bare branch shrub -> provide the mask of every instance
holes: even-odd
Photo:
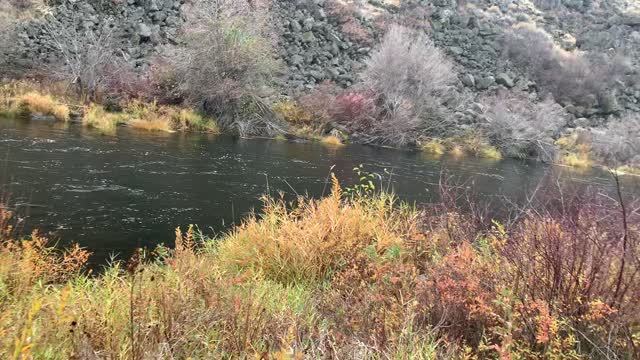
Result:
[[[319,125],[319,128],[324,129],[334,118],[333,112],[337,94],[342,90],[334,83],[330,81],[324,81],[311,92],[303,95],[297,99],[298,104],[307,112],[313,116],[313,121]]]
[[[552,138],[557,135],[566,121],[566,115],[561,106],[550,99],[537,103],[532,102],[524,96],[502,94],[484,99],[484,104],[488,107],[485,113],[488,123],[481,127],[485,135],[493,144],[501,148],[506,155],[513,157],[537,157],[544,161],[552,161],[555,157],[555,149]]]
[[[376,104],[380,109],[380,116],[371,125],[371,129],[360,129],[371,134],[371,142],[401,145],[405,145],[416,139],[421,132],[439,133],[445,131],[449,118],[442,104],[443,97],[452,84],[457,80],[452,63],[432,42],[424,33],[396,25],[390,27],[382,42],[372,55],[362,75],[363,85],[367,92],[375,95]]]
[[[246,111],[239,111],[239,107],[258,101],[257,91],[266,86],[273,73],[277,70],[277,64],[274,60],[269,24],[270,8],[269,1],[204,0],[191,3],[186,10],[189,25],[184,36],[185,45],[171,50],[171,54],[168,58],[175,70],[177,80],[186,99],[218,118],[223,126],[234,128],[247,135],[260,133],[256,127],[259,122],[248,121],[246,116],[236,117],[241,113],[246,115]],[[264,118],[260,117],[260,120],[270,121],[268,117]],[[261,128],[273,128],[272,124]]]
[[[505,56],[518,67],[527,72],[535,79],[541,90],[552,94],[557,102],[567,102],[587,106],[594,105],[595,101],[613,87],[616,81],[622,76],[620,63],[619,59],[600,59],[594,61],[579,53],[565,51],[555,44],[552,39],[544,30],[531,26],[521,26],[515,28],[505,36]]]
[[[69,27],[52,19],[44,24],[50,38],[52,49],[62,64],[50,66],[49,72],[56,78],[71,84],[81,98],[89,100],[97,100],[106,92],[108,84],[116,73],[122,72],[125,61],[117,51],[114,22],[106,17],[102,22],[102,26],[98,30],[86,29],[83,25],[83,20],[79,15],[75,15],[73,21],[77,26]]]
[[[640,166],[640,114],[629,113],[617,120],[610,122],[605,129],[593,130],[592,135],[592,149],[595,155],[605,164],[615,167],[623,165]]]

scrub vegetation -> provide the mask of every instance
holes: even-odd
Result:
[[[24,240],[13,236],[14,215],[0,206],[2,248],[0,252],[0,354],[5,358],[124,358],[265,358],[282,359],[323,358],[388,358],[399,359],[472,358],[637,359],[640,339],[639,298],[640,220],[634,204],[591,193],[547,193],[532,209],[523,209],[505,224],[489,220],[482,212],[465,210],[455,205],[457,196],[443,188],[441,202],[422,209],[400,203],[393,195],[378,192],[368,185],[342,189],[334,177],[331,195],[318,200],[299,198],[294,205],[278,198],[264,198],[264,213],[247,217],[241,225],[214,240],[203,236],[197,228],[177,229],[174,248],[160,246],[153,251],[138,249],[127,263],[115,261],[93,275],[82,268],[91,254],[75,245],[61,251],[36,232]]]

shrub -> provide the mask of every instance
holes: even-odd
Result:
[[[339,123],[344,124],[355,131],[365,129],[371,130],[378,114],[378,109],[376,108],[375,99],[370,95],[366,93],[352,92],[345,92],[335,97],[330,112],[333,118]]]
[[[64,81],[73,86],[77,94],[84,100],[100,100],[106,91],[108,83],[128,65],[118,54],[114,35],[115,27],[109,19],[105,18],[98,30],[87,30],[83,27],[84,19],[75,12],[72,16],[72,22],[76,26],[68,26],[55,20],[45,22],[45,28],[50,38],[57,57],[61,65],[55,64],[47,69],[54,77]]]
[[[536,192],[539,196],[530,198],[531,211],[523,210],[505,226],[496,221],[490,223],[477,211],[463,212],[455,202],[466,194],[453,193],[443,185],[441,202],[419,209],[394,202],[393,196],[376,192],[342,193],[335,177],[332,194],[324,199],[300,198],[297,204],[269,198],[261,216],[250,215],[241,226],[217,239],[206,239],[191,225],[186,232],[176,229],[175,249],[160,246],[153,251],[137,250],[127,263],[113,262],[97,275],[82,272],[88,253],[74,245],[67,251],[52,248],[38,233],[26,241],[3,238],[0,246],[0,332],[8,336],[0,336],[0,355],[4,358],[96,358],[254,358],[292,359],[309,358],[528,359],[637,358],[640,293],[638,253],[640,242],[639,213],[622,211],[619,202],[601,194],[604,189],[583,193]],[[628,200],[629,210],[637,206]]]
[[[614,168],[622,165],[640,166],[640,115],[629,113],[620,118],[610,122],[602,129],[594,129],[592,132],[592,148],[596,157],[605,164]]]
[[[300,106],[296,102],[289,100],[285,100],[275,104],[273,110],[284,118],[284,120],[291,124],[298,125],[309,125],[312,121],[312,114],[306,111]]]
[[[263,273],[271,279],[286,284],[313,282],[327,278],[361,250],[370,246],[382,252],[401,241],[399,235],[404,225],[397,216],[402,216],[391,212],[392,198],[384,198],[370,204],[363,203],[341,204],[341,190],[334,179],[333,195],[318,202],[312,200],[304,201],[294,210],[288,210],[285,202],[269,200],[265,205],[265,216],[260,220],[255,217],[251,217],[229,237],[228,241],[221,243],[219,250],[222,268],[228,270],[239,269],[249,269]],[[246,246],[255,243],[256,239],[261,239],[258,246]]]
[[[192,25],[186,29],[183,46],[172,49],[168,56],[168,60],[174,69],[177,81],[185,98],[208,113],[216,117],[222,126],[235,129],[243,135],[272,135],[283,130],[273,115],[257,96],[257,90],[266,87],[278,65],[274,61],[270,30],[268,25],[270,4],[265,1],[255,1],[251,2],[230,0],[206,0],[187,7],[185,11]]]
[[[338,93],[342,91],[333,83],[329,81],[324,81],[311,92],[298,98],[298,103],[303,109],[311,114],[314,122],[320,125],[320,127],[324,127],[334,119],[333,109],[335,104],[335,99]]]
[[[567,102],[587,106],[592,106],[614,86],[616,81],[622,77],[622,65],[619,58],[591,60],[585,56],[575,52],[568,52],[555,45],[552,39],[544,30],[529,26],[518,26],[505,36],[505,56],[517,66],[530,74],[542,91],[552,94],[555,100],[559,102]]]
[[[368,128],[353,126],[358,130],[366,133],[370,141],[384,144],[405,145],[415,141],[420,133],[438,134],[445,131],[449,119],[442,105],[443,97],[456,78],[452,64],[424,33],[395,25],[390,27],[378,48],[373,52],[362,75],[363,86],[367,92],[375,95],[375,103],[380,112]]]
[[[39,114],[52,116],[56,119],[62,121],[68,121],[70,117],[70,110],[67,105],[59,103],[50,95],[46,95],[36,92],[29,92],[19,97],[17,102],[19,111],[25,114],[39,113]]]
[[[556,155],[553,137],[557,136],[564,125],[566,120],[566,115],[561,107],[552,100],[548,99],[537,103],[532,102],[523,95],[507,95],[503,93],[496,96],[485,99],[487,124],[481,126],[481,130],[491,143],[499,147],[509,157],[536,157],[545,161],[553,161]]]
[[[611,201],[593,192],[560,195],[554,190],[548,194],[553,203],[546,203],[543,214],[535,216],[529,215],[512,230],[505,254],[514,267],[513,271],[527,284],[519,291],[524,303],[538,300],[547,303],[552,317],[569,319],[568,324],[579,337],[575,339],[588,348],[600,348],[616,352],[629,345],[622,334],[639,322],[637,313],[639,285],[633,274],[638,270],[639,262],[632,260],[638,253],[637,215],[625,212],[620,200]],[[545,342],[530,333],[530,343]]]

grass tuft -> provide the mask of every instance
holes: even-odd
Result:
[[[20,96],[17,102],[20,113],[28,115],[35,113],[52,116],[59,121],[68,121],[70,118],[70,111],[69,107],[56,101],[51,95],[47,95],[32,91]]]
[[[440,140],[438,139],[432,139],[422,144],[421,147],[422,151],[434,155],[443,155],[446,151],[446,147],[444,143]]]
[[[325,136],[320,140],[322,144],[330,146],[340,146],[344,145],[342,141],[339,137],[332,135],[327,135],[329,136]]]
[[[91,104],[85,108],[82,121],[83,125],[97,129],[106,134],[112,135],[116,133],[118,125],[126,123],[126,115],[121,113],[115,113],[107,112],[101,105]]]

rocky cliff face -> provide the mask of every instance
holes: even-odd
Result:
[[[297,95],[328,79],[345,88],[357,82],[358,74],[386,23],[403,22],[426,29],[436,44],[443,49],[457,62],[460,82],[456,91],[477,96],[503,89],[529,92],[532,100],[540,99],[536,86],[527,73],[505,60],[502,40],[506,32],[522,23],[532,24],[546,31],[560,47],[570,52],[603,53],[622,53],[628,60],[626,75],[631,79],[639,76],[640,60],[640,6],[634,1],[621,0],[607,1],[583,0],[409,0],[405,1],[383,0],[358,1],[346,0],[280,0],[273,3],[273,17],[279,40],[279,53],[287,66],[287,74],[279,81],[283,91]],[[56,34],[46,30],[54,23],[66,28],[77,28],[79,34],[110,29],[124,58],[137,69],[145,69],[161,44],[178,43],[181,28],[188,25],[182,10],[185,0],[54,0],[39,18],[20,24],[12,51],[14,65],[26,62],[51,63]],[[610,91],[610,97],[599,102],[593,109],[563,104],[578,119],[589,117],[605,117],[620,111],[640,112],[640,82],[621,82]],[[357,38],[346,30],[350,26],[365,34],[368,39]]]
[[[278,29],[280,36],[280,54],[288,65],[289,73],[285,81],[286,87],[292,89],[296,93],[302,92],[325,80],[330,80],[344,87],[352,85],[355,81],[355,75],[358,69],[369,54],[370,48],[352,41],[340,30],[340,18],[331,15],[325,0],[315,1],[280,1],[275,3],[276,15],[280,22]]]
[[[150,56],[155,53],[158,45],[177,42],[178,33],[184,22],[181,10],[185,0],[124,0],[120,1],[104,0],[53,0],[46,9],[41,9],[38,17],[21,24],[17,30],[13,52],[15,62],[20,63],[30,62],[38,64],[53,62],[57,36],[64,36],[54,29],[74,29],[73,33],[83,37],[108,31],[123,57],[135,67],[144,68],[148,65]]]

